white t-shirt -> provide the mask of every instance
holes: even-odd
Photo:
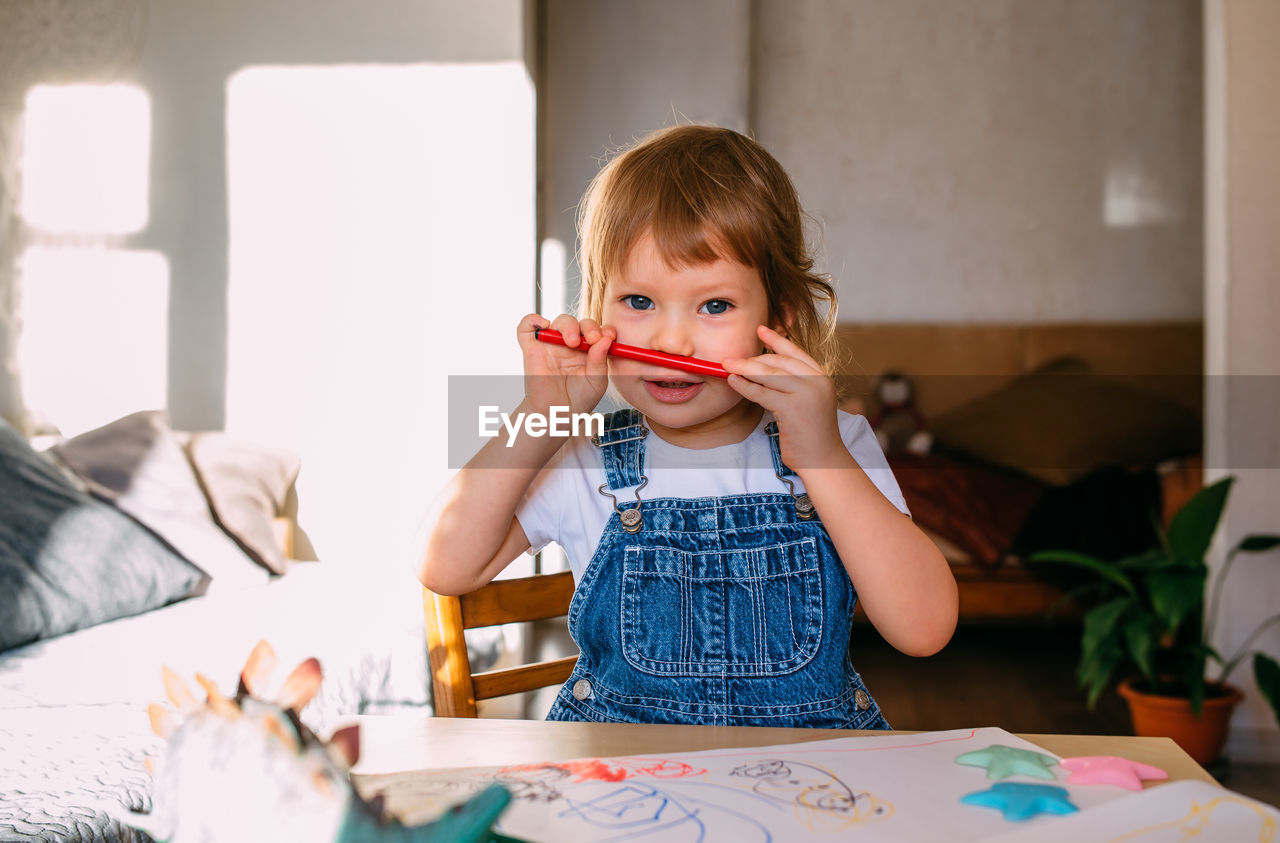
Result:
[[[517,508],[516,516],[531,544],[531,555],[553,540],[564,549],[575,578],[579,580],[593,556],[607,522],[614,511],[613,502],[597,490],[607,480],[598,449],[587,436],[570,438],[536,477]],[[720,497],[753,493],[786,492],[786,486],[774,473],[769,438],[763,429],[773,416],[766,411],[754,431],[741,442],[708,449],[687,449],[670,444],[651,431],[644,441],[645,456],[643,470],[650,481],[640,493],[642,499]],[[884,496],[905,514],[910,514],[902,494],[866,418],[838,410],[838,423],[841,437],[852,456]],[[623,508],[635,500],[634,489],[612,490]],[[805,489],[798,476],[790,476],[798,495]]]

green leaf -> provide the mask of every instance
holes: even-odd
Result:
[[[1154,618],[1144,612],[1130,617],[1126,622],[1123,629],[1126,643],[1131,657],[1144,677],[1151,679],[1154,673],[1153,657],[1161,635],[1161,631]]]
[[[1118,648],[1120,644],[1117,627],[1120,618],[1133,602],[1130,598],[1122,597],[1096,607],[1088,612],[1085,617],[1081,640],[1081,659],[1082,663],[1092,660],[1108,637],[1114,637],[1115,641],[1109,642],[1112,647]]]
[[[1103,645],[1098,647],[1087,657],[1082,657],[1076,672],[1077,683],[1082,687],[1090,684],[1101,676],[1102,681],[1107,678],[1108,666],[1116,663],[1124,657],[1123,641],[1118,633],[1109,638]]]
[[[1207,679],[1209,657],[1217,657],[1216,651],[1202,642],[1188,648],[1190,655],[1187,670],[1194,676],[1199,678],[1202,682]]]
[[[1242,551],[1247,552],[1261,552],[1269,550],[1280,545],[1280,535],[1255,534],[1247,536],[1238,544],[1237,548]]]
[[[1193,674],[1187,676],[1189,691],[1189,699],[1192,713],[1194,717],[1199,718],[1203,708],[1203,703],[1205,695],[1205,682],[1203,674]]]
[[[1062,563],[1084,568],[1093,571],[1131,595],[1136,595],[1136,590],[1129,578],[1119,571],[1114,564],[1083,554],[1070,551],[1056,550],[1034,552],[1027,561],[1039,563],[1045,562]]]
[[[1107,687],[1115,668],[1121,660],[1122,655],[1119,649],[1117,648],[1095,662],[1093,671],[1087,682],[1082,680],[1081,685],[1086,687],[1086,699],[1089,709],[1093,710],[1100,695]]]
[[[1203,605],[1204,589],[1207,572],[1202,565],[1200,570],[1187,571],[1183,570],[1170,570],[1153,573],[1147,578],[1152,607],[1155,613],[1163,622],[1165,631],[1174,631],[1191,612],[1197,610]]]
[[[1170,525],[1168,539],[1171,552],[1177,558],[1184,560],[1203,560],[1218,524],[1228,496],[1234,477],[1226,477],[1196,493],[1175,515]]]
[[[1171,558],[1164,550],[1152,550],[1147,552],[1121,559],[1114,563],[1116,567],[1126,570],[1149,570],[1170,565]]]
[[[1067,604],[1077,600],[1083,595],[1096,588],[1096,584],[1091,583],[1073,589],[1065,593],[1052,604],[1046,611],[1046,618],[1050,618],[1063,608]]]
[[[1280,664],[1270,657],[1262,653],[1255,653],[1253,662],[1256,683],[1259,689],[1270,704],[1277,719],[1277,723],[1280,723]]]

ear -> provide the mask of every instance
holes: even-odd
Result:
[[[794,310],[788,305],[784,303],[779,305],[777,312],[774,313],[769,326],[771,329],[785,337],[789,337],[789,332],[794,320]]]

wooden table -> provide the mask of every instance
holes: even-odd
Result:
[[[361,716],[361,758],[353,770],[358,789],[373,788],[381,775],[460,766],[491,766],[609,756],[662,754],[734,747],[763,746],[888,733],[832,730],[740,727],[606,724],[514,720]],[[1115,736],[1021,734],[1022,738],[1062,757],[1086,755],[1117,755],[1168,771],[1171,780],[1194,779],[1215,783],[1211,776],[1170,739]]]

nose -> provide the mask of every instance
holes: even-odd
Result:
[[[672,314],[661,321],[650,340],[651,349],[681,356],[693,356],[694,348],[694,334],[691,326],[687,320],[678,315]]]

